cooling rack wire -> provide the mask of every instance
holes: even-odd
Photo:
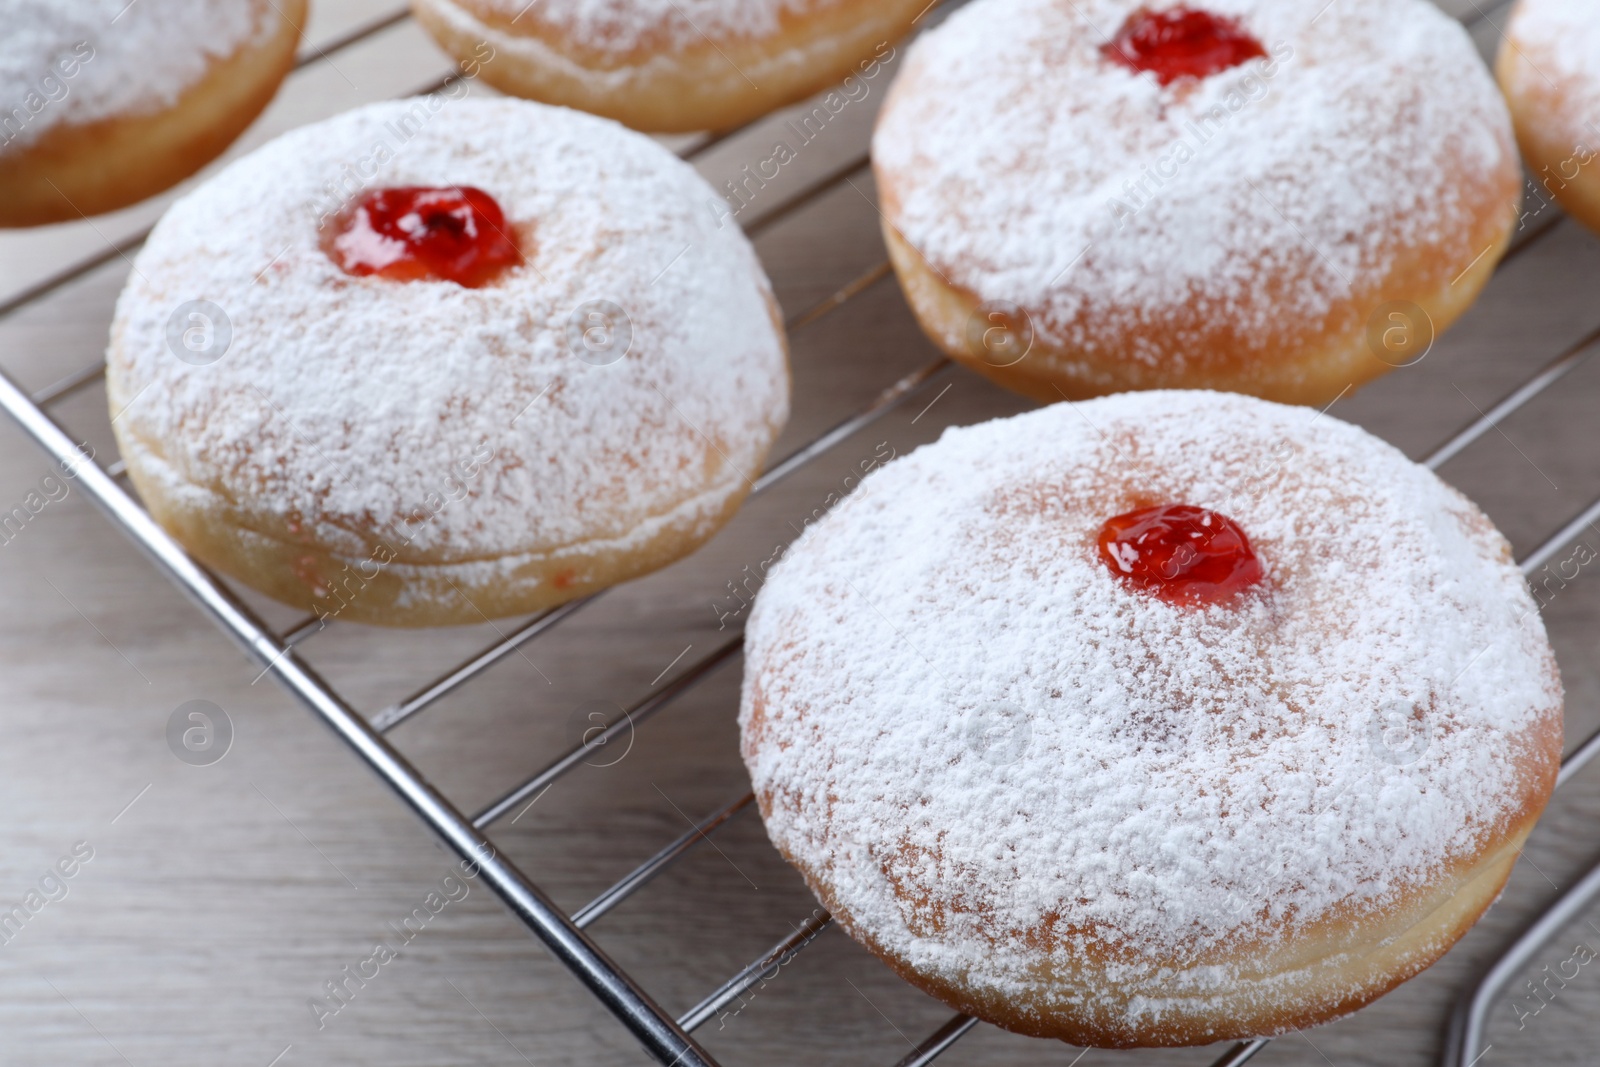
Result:
[[[424,778],[386,738],[391,731],[606,594],[602,592],[537,615],[405,698],[369,716],[361,715],[294,652],[328,628],[313,615],[274,633],[237,597],[168,537],[121,484],[125,465],[91,463],[46,409],[102,377],[105,364],[96,361],[29,395],[7,374],[0,374],[0,404],[55,461],[70,465],[90,497],[206,614],[347,744],[452,851],[477,864],[486,883],[542,943],[664,1065],[716,1067],[716,1061],[691,1037],[694,1031],[759,983],[764,975],[796,958],[833,920],[817,911],[792,931],[677,1018],[670,1016],[588,936],[587,929],[753,804],[750,792],[721,805],[581,908],[566,914],[491,843],[490,827],[579,765],[588,753],[649,720],[742,651],[737,636],[679,672],[672,681],[475,813],[466,814]],[[1533,921],[1458,1002],[1453,1012],[1443,1059],[1447,1067],[1469,1067],[1481,1057],[1484,1028],[1493,1002],[1549,940],[1600,898],[1599,864]],[[763,492],[895,408],[953,369],[942,357],[891,383],[859,411],[772,465],[755,483],[754,495]],[[1600,328],[1575,343],[1428,454],[1423,463],[1436,469],[1585,362],[1600,346]],[[0,305],[2,320],[99,268],[135,252],[149,233],[147,228],[30,285]],[[869,161],[864,147],[860,153],[744,227],[753,237],[867,170]],[[790,334],[801,332],[892,275],[885,259],[788,321]],[[314,66],[409,19],[409,10],[400,8],[304,51],[295,68]],[[1598,498],[1519,561],[1524,574],[1535,573],[1600,517]],[[975,1018],[957,1013],[922,1040],[896,1067],[925,1067],[978,1025]],[[1551,232],[1561,216],[1552,210],[1518,232],[1504,261],[1526,254]],[[1600,751],[1600,730],[1566,756],[1557,783],[1562,787]],[[1239,1067],[1269,1046],[1270,1038],[1233,1044],[1211,1067]],[[741,130],[698,137],[679,153],[691,162]],[[1468,28],[1490,23],[1509,3],[1486,11],[1474,4]],[[926,25],[937,21],[965,0],[950,0],[923,18]],[[418,88],[418,94],[441,90],[448,78]]]

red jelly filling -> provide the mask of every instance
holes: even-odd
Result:
[[[1265,571],[1242,529],[1232,520],[1216,512],[1189,505],[1173,504],[1142,508],[1113,517],[1103,524],[1098,540],[1101,557],[1115,575],[1171,604],[1209,604],[1221,602],[1262,580]]]
[[[1202,78],[1267,54],[1260,42],[1243,29],[1237,21],[1196,9],[1180,6],[1157,12],[1141,9],[1133,13],[1109,42],[1101,46],[1102,54],[1136,71],[1154,72],[1163,87],[1182,77]]]
[[[499,204],[485,191],[471,187],[397,187],[367,191],[341,215],[328,241],[329,253],[344,272],[360,276],[375,275],[402,281],[423,279],[450,280],[468,288],[479,288],[524,260]]]

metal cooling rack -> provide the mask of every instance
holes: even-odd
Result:
[[[364,717],[296,655],[295,648],[327,629],[314,616],[274,633],[230,590],[171,539],[120,483],[122,461],[102,467],[88,459],[47,408],[103,376],[104,364],[97,361],[30,395],[0,371],[0,404],[55,461],[71,466],[89,497],[222,629],[345,742],[452,851],[481,867],[482,877],[513,913],[662,1064],[718,1067],[691,1033],[757,984],[765,973],[792,960],[833,921],[820,910],[676,1019],[669,1015],[586,934],[586,929],[754,803],[749,792],[720,807],[580,909],[564,913],[513,862],[498,852],[487,832],[491,825],[580,764],[591,750],[644,723],[742,650],[738,636],[680,672],[671,682],[479,812],[467,815],[422,776],[384,735],[600,597],[604,591],[539,614],[402,701]],[[1599,863],[1527,928],[1455,1006],[1443,1059],[1447,1067],[1469,1067],[1481,1057],[1482,1037],[1492,1003],[1552,937],[1600,899]],[[770,467],[754,484],[758,494],[891,411],[954,366],[942,357],[889,385],[866,407]],[[1435,469],[1600,351],[1600,329],[1595,329],[1432,451],[1422,462]],[[0,305],[2,320],[143,244],[147,229],[28,287]],[[868,168],[865,148],[859,156],[745,226],[752,237]],[[886,259],[786,323],[791,335],[807,328],[892,275]],[[972,1016],[956,1014],[922,1041],[897,1067],[925,1067],[979,1024]],[[1538,570],[1600,517],[1598,498],[1519,562],[1525,575]],[[408,8],[372,20],[303,54],[296,69],[311,66],[408,19]],[[1517,235],[1504,261],[1526,253],[1551,232],[1560,217],[1553,209]],[[1557,785],[1562,786],[1600,752],[1600,730],[1564,758]],[[1239,1067],[1272,1042],[1266,1038],[1236,1043],[1211,1067]],[[701,137],[680,154],[690,161],[739,131]],[[1468,28],[1493,21],[1510,3],[1486,11],[1475,4]],[[934,22],[964,0],[951,0],[925,20]],[[418,91],[442,88],[445,78]]]

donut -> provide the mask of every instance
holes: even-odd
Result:
[[[880,64],[893,56],[893,45],[928,7],[928,0],[540,0],[413,0],[414,14],[445,51],[505,93],[594,112],[649,132],[682,132],[732,129],[854,74],[874,77]]]
[[[705,542],[740,505],[788,413],[787,347],[772,290],[746,238],[703,207],[713,193],[693,169],[651,140],[603,119],[527,102],[433,96],[368,106],[286,134],[236,162],[173,206],[154,229],[118,302],[107,353],[108,393],[116,436],[131,479],[153,517],[203,564],[319,617],[398,626],[468,623],[548,608],[669,563]]]
[[[1352,386],[1424,357],[1433,338],[1468,307],[1491,273],[1515,225],[1521,177],[1505,106],[1463,28],[1425,0],[1206,0],[1207,7],[1143,7],[1130,0],[976,0],[914,44],[881,112],[872,145],[886,240],[904,291],[925,332],[950,356],[1008,388],[1047,402],[1147,388],[1213,388],[1320,406]]]
[[[6,6],[4,36],[0,43],[0,227],[32,226],[98,214],[133,204],[177,184],[223,152],[268,104],[291,67],[306,14],[306,0],[141,0],[16,0]]]
[[[1569,213],[1591,229],[1600,229],[1600,166],[1593,166],[1600,139],[1593,117],[1600,114],[1600,30],[1595,27],[1592,8],[1565,0],[1520,0],[1510,15],[1496,63],[1496,73],[1510,109],[1519,146],[1533,181]]]
[[[911,983],[960,1010],[1021,1033],[1099,1047],[1177,1046],[1270,1035],[1327,1021],[1362,1006],[1437,960],[1494,901],[1555,783],[1562,745],[1562,684],[1537,611],[1504,539],[1473,504],[1390,446],[1333,417],[1240,395],[1161,390],[1066,403],[960,430],[874,471],[839,507],[808,528],[769,573],[747,624],[741,748],[770,837],[843,928]]]

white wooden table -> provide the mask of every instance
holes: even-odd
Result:
[[[0,655],[5,731],[0,756],[0,913],[20,902],[73,847],[94,853],[0,948],[0,1065],[239,1065],[640,1064],[644,1054],[479,885],[443,908],[333,1016],[309,1006],[417,909],[451,869],[449,858],[340,745],[235,650],[75,491],[46,505],[0,552]],[[625,707],[725,639],[715,606],[885,442],[901,454],[952,426],[1019,411],[1025,402],[955,371],[757,500],[708,548],[674,568],[621,589],[394,732],[398,744],[463,808],[477,808],[578,740],[597,701]],[[748,784],[736,753],[736,658],[627,740],[559,783],[495,837],[561,905],[575,908]],[[1364,425],[1420,457],[1600,322],[1600,240],[1562,220],[1501,270],[1478,306],[1420,362],[1337,402],[1333,414]],[[683,1011],[817,907],[748,811],[590,931],[670,1009]],[[1254,1061],[1264,1065],[1431,1064],[1451,1002],[1507,941],[1600,855],[1600,767],[1558,794],[1499,906],[1437,967],[1349,1020],[1277,1042]],[[889,1067],[950,1014],[831,930],[699,1036],[724,1065],[842,1063]],[[1465,450],[1442,473],[1481,503],[1523,553],[1600,495],[1600,366],[1582,366]],[[796,400],[780,456],[866,404],[887,384],[934,359],[891,280],[880,280],[793,336]],[[758,234],[757,246],[789,315],[803,313],[883,262],[870,172],[856,169]],[[450,65],[408,19],[356,45],[312,58],[232,155],[304,121],[430,84]],[[37,389],[96,360],[128,265],[114,253],[105,264],[0,321],[0,363]],[[377,711],[494,638],[491,628],[404,634],[338,625],[305,646],[305,656],[364,710]],[[1587,966],[1520,1030],[1509,1004],[1497,1011],[1483,1064],[1596,1062],[1600,1033],[1600,962]],[[1568,685],[1569,743],[1600,727],[1600,569],[1591,564],[1544,608]],[[138,234],[172,196],[103,219],[0,236],[0,302],[38,279]],[[847,109],[751,204],[745,219],[776,210],[860,156],[887,75]],[[1219,1051],[1089,1052],[978,1027],[942,1064],[1207,1065]],[[227,757],[205,768],[181,764],[166,747],[168,715],[194,698],[222,706],[237,732]],[[26,500],[50,467],[9,421],[0,420],[0,511]],[[783,115],[698,157],[715,183],[770,155]],[[309,40],[322,44],[395,9],[394,0],[318,0]],[[56,407],[106,461],[114,456],[98,383]],[[1553,969],[1581,942],[1600,950],[1600,917],[1590,916],[1539,957]],[[288,610],[255,601],[271,622],[290,622]],[[1492,46],[1501,7],[1476,32]]]

